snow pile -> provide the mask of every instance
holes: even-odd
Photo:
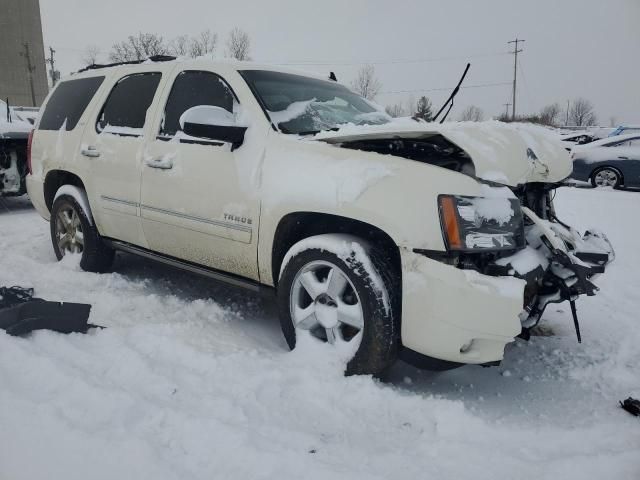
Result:
[[[277,125],[288,122],[297,118],[305,114],[312,103],[316,102],[315,98],[305,101],[300,101],[291,103],[286,109],[279,111],[269,111],[269,115],[272,121]]]
[[[12,253],[0,258],[0,285],[33,286],[44,299],[93,303],[91,322],[108,327],[85,335],[38,332],[24,339],[0,335],[0,478],[13,480],[59,478],[71,480],[252,478],[257,479],[355,479],[424,478],[485,480],[500,478],[582,480],[586,478],[636,480],[640,473],[640,429],[637,420],[618,407],[616,402],[630,395],[640,398],[640,331],[637,320],[639,280],[637,247],[640,225],[636,193],[564,189],[555,197],[558,216],[582,231],[595,224],[607,232],[619,256],[600,280],[600,295],[577,301],[584,343],[576,343],[568,305],[550,305],[536,337],[509,347],[502,367],[484,369],[472,366],[448,372],[430,373],[397,364],[383,383],[367,377],[343,378],[341,362],[330,359],[327,346],[307,343],[292,353],[287,352],[272,302],[130,256],[118,256],[114,273],[99,275],[80,271],[73,256],[55,263],[47,226],[34,211],[6,214],[2,206],[15,200],[0,199],[0,251]],[[631,218],[611,215],[612,211],[630,212]]]

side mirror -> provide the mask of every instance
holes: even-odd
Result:
[[[232,145],[232,150],[237,148],[243,143],[247,126],[238,125],[233,114],[223,108],[209,105],[202,105],[193,107],[185,111],[181,116],[179,120],[180,126],[184,133],[190,136],[231,143]]]

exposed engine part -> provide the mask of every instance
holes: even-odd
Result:
[[[577,311],[576,304],[575,300],[570,300],[570,305],[575,328],[577,337],[578,343],[581,343],[581,336],[579,322],[577,314]]]
[[[475,168],[471,159],[466,152],[439,134],[417,139],[392,138],[351,141],[339,145],[344,148],[366,151],[396,156],[433,165],[463,173],[471,176],[475,175]]]

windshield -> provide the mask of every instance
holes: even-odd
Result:
[[[385,113],[378,110],[366,100],[338,83],[298,75],[269,71],[245,70],[240,72],[262,104],[272,121],[283,133],[294,134],[312,134],[324,130],[331,130],[346,124],[365,125],[377,125],[390,122],[391,118]]]

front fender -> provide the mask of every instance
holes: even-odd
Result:
[[[315,212],[344,217],[370,224],[383,231],[401,248],[417,248],[443,251],[445,247],[441,232],[437,201],[438,194],[481,195],[485,187],[472,178],[457,172],[398,157],[340,148],[332,145],[274,134],[269,140],[262,168],[261,197],[262,202],[258,253],[261,276],[268,284],[271,280],[271,256],[274,236],[280,220],[289,214],[299,212]]]

